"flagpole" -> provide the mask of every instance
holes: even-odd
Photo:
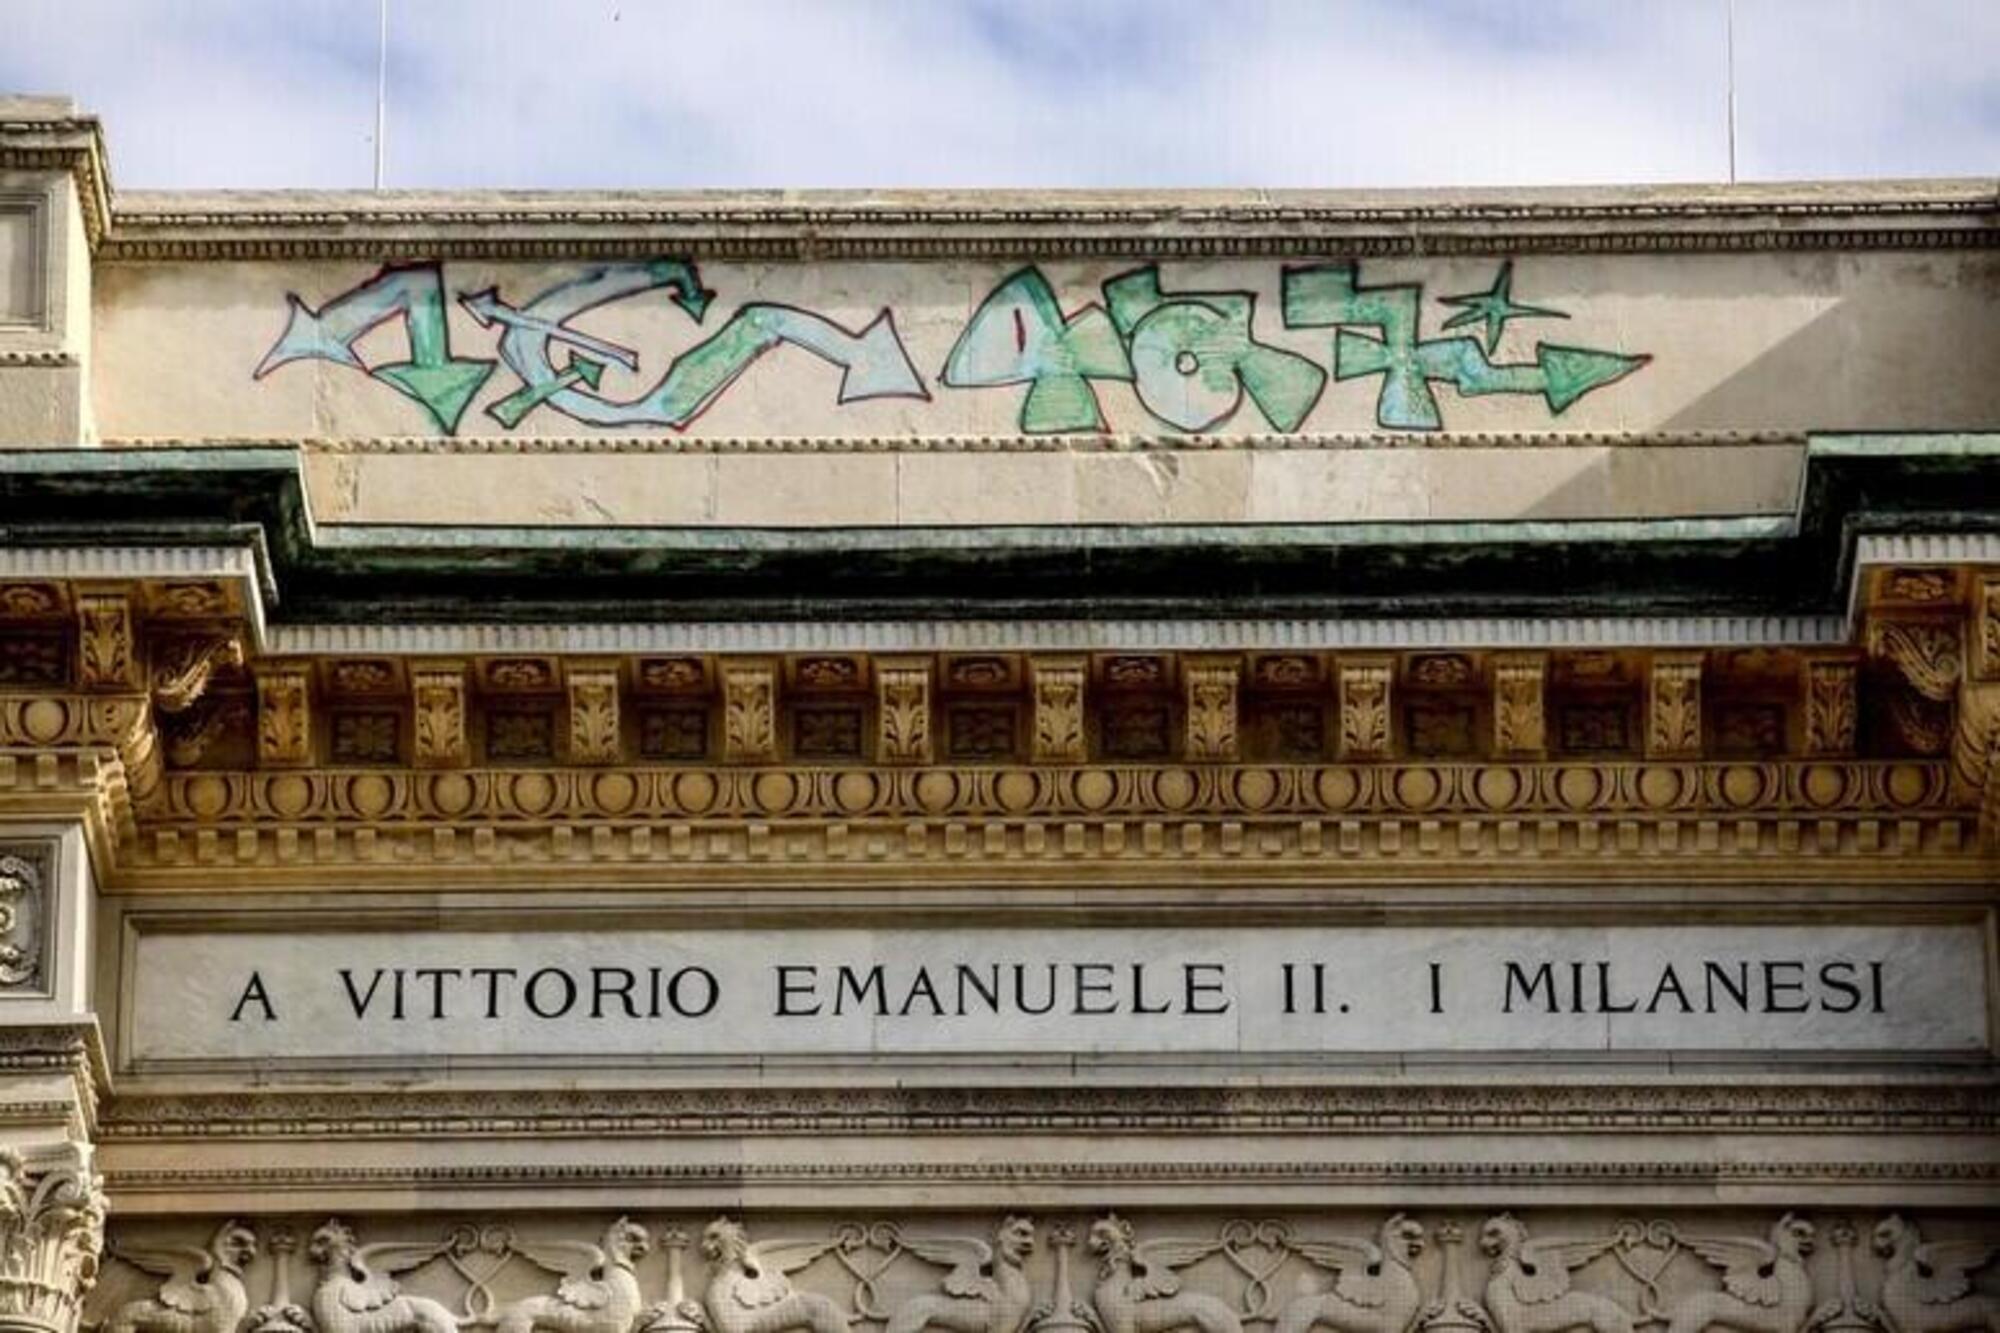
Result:
[[[379,29],[378,34],[378,80],[376,106],[374,174],[374,188],[379,191],[384,187],[385,167],[386,100],[387,44],[388,26],[388,0],[378,0]]]
[[[1728,181],[1734,185],[1737,180],[1736,123],[1737,114],[1734,25],[1735,0],[1725,0],[1726,16],[1727,143],[1728,155]]]

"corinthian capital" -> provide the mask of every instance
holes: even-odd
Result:
[[[69,1147],[56,1159],[31,1162],[14,1148],[0,1147],[0,1333],[75,1333],[82,1299],[95,1283],[104,1237],[105,1200],[100,1179],[93,1173],[85,1149]]]

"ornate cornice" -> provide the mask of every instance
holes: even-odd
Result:
[[[109,225],[113,205],[104,139],[100,122],[93,116],[35,115],[13,120],[0,114],[0,170],[57,170],[69,173],[75,181],[86,239],[93,250],[101,245]]]
[[[125,767],[110,746],[0,751],[0,804],[15,817],[44,816],[59,819],[81,819],[93,863],[107,868],[117,864],[119,847],[130,845],[138,835],[136,813]]]
[[[1782,638],[1768,623],[1719,648],[1664,622],[1619,622],[1652,642],[1627,649],[1552,647],[1556,627],[1523,619],[1539,646],[1486,647],[1479,622],[1432,622],[1455,647],[1412,647],[1422,625],[1383,628],[1395,648],[1243,648],[1254,621],[1197,636],[1199,648],[1046,651],[1063,626],[1034,626],[1044,650],[1010,648],[988,622],[957,622],[951,650],[774,652],[770,626],[746,625],[764,652],[659,652],[643,632],[604,627],[603,651],[579,656],[522,649],[523,626],[476,636],[464,656],[384,650],[382,632],[331,630],[319,656],[275,655],[242,628],[252,589],[204,579],[0,581],[0,787],[19,808],[85,807],[129,883],[181,888],[222,872],[312,883],[432,874],[447,882],[510,882],[560,867],[678,885],[725,867],[760,882],[810,869],[830,881],[915,872],[937,882],[1032,876],[1045,864],[1089,865],[1123,883],[1165,865],[1261,866],[1258,875],[1423,876],[1497,857],[1541,875],[1768,877],[1777,867],[1837,863],[1853,874],[1953,879],[1994,847],[1982,823],[1990,736],[1990,578],[1974,567],[1869,566],[1859,644]]]
[[[1487,253],[1698,252],[1812,249],[1987,247],[2000,242],[1993,182],[1972,180],[1790,187],[1621,188],[1569,191],[1346,193],[1285,192],[811,193],[785,195],[313,194],[125,195],[102,254],[108,260],[378,258],[421,252],[437,258],[540,259],[588,253],[604,259],[651,255],[664,246],[698,258],[783,261],[1122,257],[1175,258],[1344,254],[1360,257]]]
[[[2000,1086],[1986,1080],[1940,1081],[1933,1077],[1902,1083],[1654,1081],[1627,1083],[1348,1084],[1303,1086],[979,1087],[660,1088],[495,1090],[470,1092],[259,1092],[118,1097],[109,1106],[100,1132],[103,1142],[323,1138],[395,1139],[475,1136],[485,1138],[790,1135],[810,1132],[897,1136],[1014,1133],[1214,1132],[1264,1134],[1524,1131],[1685,1133],[1990,1132],[2000,1125]]]

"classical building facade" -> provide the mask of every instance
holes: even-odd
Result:
[[[113,192],[98,124],[60,100],[14,100],[0,114],[0,1329],[37,1333],[1169,1333],[1953,1333],[2000,1329],[1995,933],[2000,817],[2000,204],[1995,181],[1456,195],[172,195]]]

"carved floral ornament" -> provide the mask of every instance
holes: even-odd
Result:
[[[1238,1333],[1267,1326],[1275,1333],[1636,1333],[1820,1333],[1985,1333],[2000,1326],[1999,1239],[1990,1234],[1927,1240],[1921,1223],[1893,1213],[1864,1233],[1846,1219],[1817,1220],[1799,1213],[1723,1222],[1667,1219],[1548,1223],[1511,1214],[1431,1221],[1400,1212],[1338,1224],[1295,1218],[1144,1225],[1115,1213],[1048,1223],[1011,1213],[982,1226],[848,1220],[771,1237],[728,1215],[701,1224],[616,1218],[598,1229],[554,1236],[497,1222],[461,1224],[411,1239],[387,1239],[337,1217],[303,1230],[226,1220],[193,1243],[115,1240],[121,1275],[99,1315],[104,1333],[600,1333],[1167,1333]]]
[[[101,1183],[82,1150],[66,1147],[54,1161],[31,1161],[12,1147],[0,1147],[0,1328],[68,1333],[75,1328],[80,1303],[96,1282],[102,1250],[106,1204]]]

